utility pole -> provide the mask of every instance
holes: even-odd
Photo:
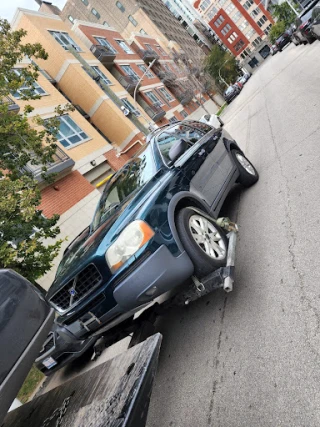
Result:
[[[108,85],[103,82],[98,74],[76,50],[71,44],[67,46],[69,52],[73,54],[76,59],[80,62],[85,70],[94,80],[98,82],[100,86],[117,107],[121,110],[121,107],[124,107],[124,105],[120,98],[112,91]],[[138,119],[134,114],[130,114],[130,117],[125,115],[140,131],[146,135],[148,135],[149,131]]]

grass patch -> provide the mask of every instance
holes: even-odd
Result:
[[[221,107],[216,114],[218,115],[216,116],[220,116],[226,107],[227,105],[227,103],[224,103]]]
[[[33,366],[30,371],[21,388],[19,392],[17,397],[22,403],[26,403],[30,397],[36,389],[44,377],[44,374],[38,370],[35,366]]]

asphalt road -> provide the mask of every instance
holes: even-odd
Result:
[[[223,210],[240,224],[240,238],[237,249],[235,292],[227,295],[222,292],[217,292],[182,309],[175,309],[157,323],[157,328],[163,335],[162,350],[148,417],[148,427],[197,427],[208,426],[235,427],[320,426],[320,267],[319,262],[320,244],[320,41],[310,46],[290,46],[265,62],[245,86],[241,94],[227,109],[224,115],[226,127],[261,173],[259,182],[249,190],[235,188]]]

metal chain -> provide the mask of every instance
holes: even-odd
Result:
[[[51,416],[45,420],[41,426],[42,427],[48,427],[52,421],[56,418],[57,418],[56,422],[55,427],[60,427],[62,423],[62,420],[64,416],[67,411],[67,408],[69,404],[71,397],[69,396],[68,398],[64,399],[62,406],[59,408],[55,409]]]

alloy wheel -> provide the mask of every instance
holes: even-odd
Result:
[[[250,174],[255,176],[256,174],[255,170],[251,163],[243,156],[239,153],[236,153],[236,157],[239,162],[244,169]]]

